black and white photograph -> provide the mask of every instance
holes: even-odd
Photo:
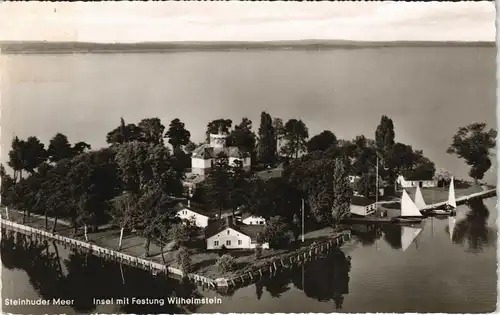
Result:
[[[495,3],[490,1],[464,2],[143,2],[7,2],[0,4],[0,193],[1,313],[14,314],[350,313],[492,313],[497,306],[497,157]]]

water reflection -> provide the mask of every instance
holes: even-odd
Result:
[[[256,294],[258,301],[265,290],[274,298],[278,298],[285,293],[290,290],[292,285],[297,289],[302,290],[307,297],[323,302],[332,301],[337,310],[342,309],[343,300],[345,295],[349,293],[349,274],[351,267],[350,257],[346,256],[342,251],[337,250],[329,254],[325,258],[313,261],[304,266],[290,269],[275,275],[274,277],[261,280],[255,284]]]
[[[187,298],[191,297],[196,298],[201,297],[195,285],[188,281],[180,281],[162,276],[155,277],[144,271],[138,269],[121,266],[117,262],[106,261],[90,254],[72,250],[66,259],[59,257],[59,247],[54,244],[37,243],[20,237],[15,241],[13,235],[2,235],[0,250],[3,266],[8,269],[21,269],[27,273],[30,283],[41,298],[46,299],[58,298],[74,300],[73,309],[79,313],[87,313],[97,310],[92,299],[97,298],[102,299],[131,297],[152,299],[156,298],[166,300],[164,305],[157,304],[143,305],[131,304],[116,306],[114,311],[139,314],[162,313],[190,313],[197,311],[198,305],[192,304],[178,305],[167,303],[166,299],[173,296]],[[5,309],[16,313],[23,313],[30,312],[29,306],[10,306]]]
[[[492,246],[496,246],[496,240],[497,236],[494,230],[488,226],[488,220],[490,213],[483,200],[477,199],[469,202],[470,211],[468,211],[463,219],[457,219],[454,223],[453,220],[446,230],[451,235],[451,239],[454,243],[463,245],[467,252],[476,253],[482,252],[485,247]]]

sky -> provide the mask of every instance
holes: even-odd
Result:
[[[0,4],[0,41],[71,41],[113,43],[182,41],[261,41],[315,39],[372,41],[495,41],[495,2],[433,2],[429,3],[407,2],[200,2],[186,2],[72,2],[49,3],[45,2],[4,2]]]

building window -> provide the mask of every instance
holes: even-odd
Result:
[[[230,230],[227,230],[227,235],[229,235],[230,234]]]
[[[238,240],[238,245],[242,245],[242,240]]]
[[[215,247],[219,246],[219,241],[214,241],[214,245]]]
[[[264,224],[264,221],[262,221],[258,222],[262,225]]]
[[[231,240],[226,240],[226,246],[230,246],[231,244]]]

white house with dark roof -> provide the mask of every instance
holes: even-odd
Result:
[[[182,220],[189,221],[193,223],[198,227],[204,228],[208,226],[210,218],[210,215],[201,210],[197,209],[194,209],[188,206],[184,206],[183,204],[179,204],[178,206],[177,204],[177,217],[178,217]]]
[[[438,180],[433,178],[420,178],[409,175],[403,176],[404,175],[399,175],[396,181],[402,188],[417,188],[415,187],[425,188],[438,187]]]
[[[251,157],[249,153],[245,152],[237,147],[227,147],[226,144],[228,135],[219,130],[219,134],[210,134],[210,143],[202,145],[193,150],[191,160],[192,173],[198,175],[204,175],[208,173],[212,166],[214,160],[222,151],[228,158],[230,165],[234,166],[236,160],[240,160],[242,163],[245,170],[250,172],[251,164]]]
[[[365,197],[364,196],[354,195],[351,199],[350,211],[351,213],[356,215],[365,216],[373,214],[376,210],[377,206],[375,201]]]
[[[248,213],[245,213],[242,215],[241,222],[247,225],[265,225],[266,223],[266,219],[260,216],[258,216],[252,215]]]
[[[212,221],[206,229],[206,238],[207,250],[212,250],[221,249],[223,246],[228,249],[254,249],[258,244],[257,240],[260,234],[264,232],[264,225],[248,225],[235,223],[231,223],[229,219],[227,220]],[[266,242],[261,244],[262,249],[268,249],[270,244]]]

